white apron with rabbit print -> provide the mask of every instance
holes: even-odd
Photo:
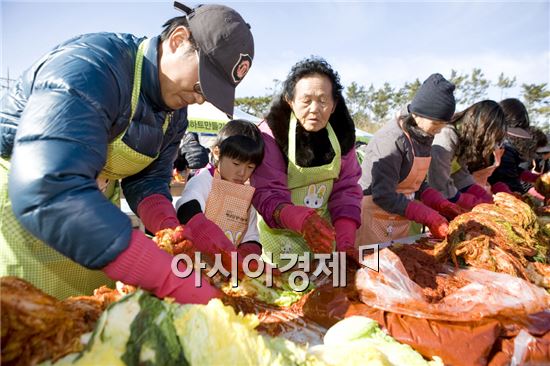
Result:
[[[288,188],[291,193],[291,200],[296,205],[314,208],[320,216],[331,222],[330,214],[328,210],[328,202],[333,186],[333,181],[339,177],[341,165],[341,149],[337,138],[330,124],[327,124],[328,136],[335,155],[332,161],[328,164],[316,167],[299,167],[296,162],[296,130],[297,122],[296,117],[292,114],[289,127],[288,146]],[[311,250],[304,239],[300,234],[293,231],[282,229],[271,229],[260,216],[259,221],[260,240],[263,250],[263,257],[265,261],[278,266],[284,265],[287,261],[280,258],[281,253],[293,253],[301,255]]]

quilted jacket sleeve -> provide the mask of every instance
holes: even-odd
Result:
[[[48,55],[27,73],[27,79],[32,79],[24,110],[20,117],[11,158],[9,190],[15,216],[23,226],[38,238],[73,260],[89,268],[101,268],[114,259],[128,244],[132,227],[128,217],[106,199],[98,189],[95,180],[104,165],[111,127],[121,116],[121,106],[129,106],[129,97],[125,91],[131,89],[131,82],[135,45],[120,42],[116,45],[111,38],[97,36],[89,38],[74,47],[61,47]]]

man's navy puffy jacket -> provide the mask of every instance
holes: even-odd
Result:
[[[79,36],[60,45],[42,58],[23,74],[14,89],[2,99],[0,113],[0,155],[11,162],[9,193],[15,215],[22,225],[38,238],[80,264],[90,268],[101,268],[113,260],[128,246],[132,228],[129,218],[101,194],[95,180],[105,164],[108,144],[128,127],[135,59],[140,39],[128,34],[97,33]],[[188,124],[186,108],[175,112],[171,123],[163,137],[162,126],[169,109],[162,101],[158,79],[157,50],[159,39],[154,37],[144,57],[140,98],[133,120],[123,140],[132,149],[151,157],[159,153],[159,157],[140,173],[122,180],[123,191],[134,213],[143,198],[156,193],[162,194],[171,200],[169,189],[172,167],[178,146]]]

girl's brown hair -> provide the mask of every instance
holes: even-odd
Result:
[[[501,144],[506,134],[506,119],[503,111],[497,102],[490,100],[485,100],[474,104],[465,110],[454,115],[452,121],[457,131],[459,138],[459,145],[457,151],[457,157],[459,162],[467,167],[470,172],[476,171],[489,166],[493,163],[493,152],[497,146]]]

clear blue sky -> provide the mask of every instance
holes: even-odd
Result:
[[[295,62],[309,55],[324,56],[340,74],[345,87],[353,81],[365,86],[372,84],[379,88],[385,81],[399,88],[405,81],[422,80],[435,71],[449,77],[451,68],[469,74],[474,67],[481,68],[487,77],[496,82],[499,73],[517,77],[518,83],[550,83],[550,0],[534,1],[453,1],[403,1],[293,2],[214,1],[236,8],[251,25],[255,40],[256,54],[251,71],[237,90],[237,96],[261,96],[269,93],[274,84],[273,79],[282,80]],[[101,1],[93,2],[71,1],[56,2],[46,1],[0,1],[1,60],[0,76],[14,78],[44,53],[58,43],[77,34],[100,31],[126,32],[141,36],[154,36],[158,34],[164,21],[181,13],[173,9],[171,1]],[[489,96],[499,100],[500,94],[494,89]],[[190,6],[201,2],[183,2]]]

